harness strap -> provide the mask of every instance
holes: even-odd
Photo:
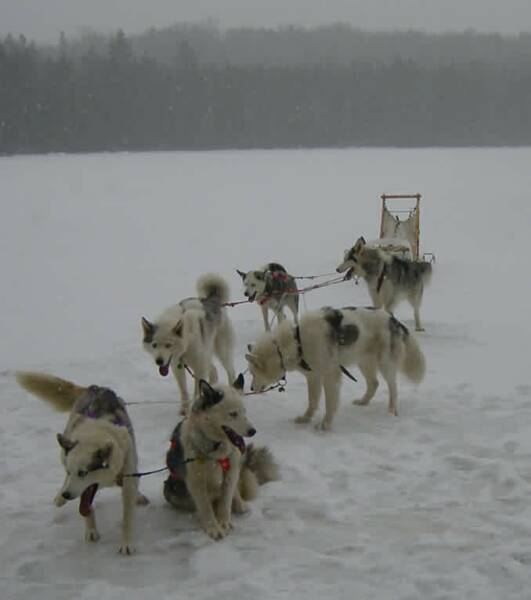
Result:
[[[340,365],[340,370],[349,378],[355,382],[359,381],[344,367],[345,366]]]
[[[376,289],[377,293],[379,293],[383,284],[387,270],[385,262],[378,278]]]

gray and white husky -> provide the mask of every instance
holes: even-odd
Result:
[[[224,279],[217,274],[205,274],[199,278],[196,285],[198,297],[185,299],[164,311],[153,323],[142,317],[143,347],[153,358],[161,375],[166,376],[171,368],[180,390],[182,414],[187,414],[189,407],[189,398],[186,380],[185,365],[191,369],[195,378],[195,396],[198,396],[198,380],[208,378],[212,382],[217,381],[217,373],[212,361],[214,353],[225,369],[230,383],[236,378],[233,362],[234,332],[223,304],[229,300],[229,288]]]
[[[370,247],[361,236],[352,248],[345,251],[344,260],[336,269],[340,273],[347,271],[347,277],[354,275],[365,278],[374,307],[383,307],[391,313],[398,302],[403,299],[407,299],[414,309],[415,328],[418,331],[423,331],[420,318],[420,306],[422,302],[424,287],[429,283],[432,273],[432,265],[427,262],[417,262],[395,256],[378,248]]]
[[[326,406],[325,415],[318,428],[325,430],[330,429],[338,406],[343,368],[356,363],[366,381],[367,388],[362,398],[353,402],[359,405],[367,405],[373,397],[378,387],[377,372],[381,373],[387,384],[389,392],[389,413],[397,416],[397,372],[401,371],[407,378],[416,383],[422,381],[425,371],[425,359],[415,339],[404,325],[383,309],[347,307],[340,309],[326,307],[306,314],[301,318],[299,327],[294,327],[287,322],[280,324],[274,331],[263,334],[251,348],[246,358],[253,377],[251,389],[258,390],[284,377],[285,372],[296,370],[306,376],[308,391],[308,408],[304,414],[296,418],[296,423],[305,423],[311,420],[318,407],[322,388],[324,388]]]
[[[200,395],[194,402],[190,415],[178,424],[171,437],[171,444],[165,460],[171,476],[164,482],[164,496],[171,505],[182,510],[196,510],[202,528],[212,538],[218,540],[225,536],[232,529],[231,520],[232,512],[241,513],[246,511],[245,501],[252,500],[256,497],[259,485],[278,479],[278,468],[267,448],[246,447],[243,437],[252,437],[257,432],[246,416],[242,395],[244,381],[240,374],[233,387],[220,385],[210,386],[204,379],[199,383]]]
[[[147,498],[138,492],[138,480],[134,477],[123,477],[137,472],[137,451],[133,429],[123,401],[110,389],[93,385],[84,388],[63,379],[44,374],[24,372],[19,372],[16,379],[22,387],[46,401],[59,411],[71,411],[64,433],[56,435],[61,449],[61,459],[66,472],[65,480],[54,501],[57,507],[80,497],[79,510],[85,521],[85,540],[96,541],[100,538],[96,525],[93,501],[98,489],[104,487],[120,486],[122,493],[123,514],[122,541],[118,551],[123,554],[131,554],[134,550],[132,539],[132,525],[135,504],[148,504]]]
[[[244,288],[244,294],[251,302],[256,301],[260,306],[266,331],[270,330],[268,311],[271,310],[276,316],[279,323],[284,319],[283,307],[287,306],[293,314],[294,321],[298,322],[299,297],[295,280],[280,263],[269,263],[260,269],[246,272],[236,270],[243,282]]]

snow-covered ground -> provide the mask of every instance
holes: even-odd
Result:
[[[195,153],[167,153],[1,158],[2,214],[0,221],[0,432],[3,450],[0,456],[0,596],[7,599],[184,598],[189,600],[313,598],[391,600],[530,598],[531,591],[531,415],[529,236],[531,229],[531,149],[463,150],[395,150],[389,149]],[[197,275],[215,270],[229,278],[235,299],[242,296],[235,268],[250,269],[272,260],[283,262],[295,275],[332,271],[345,249],[361,234],[372,238],[378,233],[380,193],[419,192],[424,195],[421,218],[422,248],[437,253],[436,271],[422,310],[427,331],[419,336],[429,366],[425,381],[417,388],[401,380],[399,388],[399,419],[387,416],[384,385],[367,409],[350,405],[361,393],[361,385],[345,380],[334,431],[326,435],[292,422],[306,403],[303,377],[290,375],[286,392],[247,398],[248,412],[259,430],[258,441],[269,445],[282,466],[282,481],[264,487],[250,514],[236,519],[234,532],[219,544],[208,539],[191,516],[175,513],[162,499],[160,474],[142,480],[142,487],[153,503],[138,510],[137,554],[129,559],[118,555],[120,504],[117,490],[104,490],[96,498],[102,541],[91,546],[82,540],[82,523],[74,503],[58,510],[50,503],[63,477],[54,436],[66,419],[17,387],[11,374],[17,367],[51,372],[83,384],[97,383],[111,386],[128,401],[146,401],[131,408],[144,469],[162,466],[169,435],[178,418],[176,384],[160,377],[140,346],[140,316],[152,317],[164,307],[192,293]],[[365,286],[348,283],[307,294],[305,306],[369,304]],[[243,346],[261,331],[259,312],[253,305],[230,309],[239,338],[237,364],[244,369]],[[396,314],[411,326],[411,309],[402,304]],[[175,399],[175,406],[149,402]]]

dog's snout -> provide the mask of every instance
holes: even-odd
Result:
[[[246,291],[245,290],[244,295],[245,297],[249,297],[249,293]]]
[[[63,492],[62,493],[62,497],[66,500],[71,500],[72,498],[71,492],[65,491]]]
[[[163,359],[160,357],[158,357],[155,362],[156,362],[157,366],[162,366],[164,363]]]
[[[247,433],[248,437],[253,437],[257,432],[255,428],[250,428]]]
[[[340,273],[341,271],[339,267],[337,267],[336,270],[337,273]]]

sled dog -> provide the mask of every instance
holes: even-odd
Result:
[[[354,274],[361,277],[366,281],[371,298],[375,307],[383,307],[392,314],[395,305],[402,299],[407,299],[414,309],[415,329],[419,331],[423,331],[420,318],[420,306],[422,301],[424,286],[429,283],[432,273],[432,265],[427,262],[418,262],[399,257],[368,245],[363,237],[360,237],[352,248],[346,251],[343,262],[335,269],[341,273],[347,271],[347,278]]]
[[[277,263],[269,263],[261,268],[263,269],[245,272],[237,270],[243,282],[244,288],[244,295],[252,302],[256,301],[260,306],[266,331],[270,330],[268,314],[270,309],[277,317],[278,323],[285,319],[283,308],[288,306],[296,323],[298,320],[299,296],[296,292],[297,286],[294,278],[289,274],[283,266]]]
[[[278,479],[278,469],[269,450],[264,447],[255,449],[252,445],[246,447],[243,437],[254,437],[256,430],[247,418],[241,394],[245,382],[240,374],[233,387],[217,385],[212,387],[204,379],[199,382],[200,396],[194,401],[190,415],[178,424],[171,436],[171,444],[165,460],[171,474],[164,483],[164,496],[171,505],[182,510],[196,510],[202,528],[212,539],[219,540],[231,530],[231,512],[242,513],[246,510],[245,502],[255,499],[259,485]]]
[[[258,390],[283,377],[286,371],[298,370],[306,377],[308,390],[308,408],[304,414],[296,418],[296,422],[305,423],[311,420],[318,406],[322,388],[324,387],[326,408],[324,418],[317,427],[324,430],[330,429],[338,406],[343,368],[353,364],[357,364],[366,381],[367,389],[362,398],[352,403],[359,405],[367,405],[374,395],[378,386],[377,372],[381,373],[388,386],[389,394],[389,412],[397,416],[397,371],[402,371],[412,382],[421,382],[425,371],[425,359],[415,339],[404,325],[383,309],[347,307],[340,309],[326,307],[306,313],[300,320],[300,326],[294,327],[285,321],[272,332],[264,333],[251,348],[246,358],[253,377],[251,389]]]
[[[153,358],[161,375],[166,376],[171,368],[177,382],[181,396],[181,414],[187,414],[189,407],[189,399],[186,380],[185,365],[191,369],[195,378],[195,397],[198,393],[198,380],[209,379],[213,384],[217,379],[217,372],[212,362],[213,354],[217,356],[227,373],[229,384],[236,378],[233,363],[234,332],[223,304],[229,300],[229,288],[223,278],[215,274],[205,274],[199,278],[196,285],[198,297],[185,299],[164,311],[160,317],[153,323],[142,317],[143,347]]]
[[[93,501],[99,487],[121,486],[123,510],[122,541],[118,551],[123,554],[133,554],[132,532],[134,504],[148,504],[147,498],[138,492],[138,479],[126,475],[137,472],[137,453],[133,428],[124,403],[111,389],[94,385],[81,387],[73,383],[50,375],[26,372],[19,372],[16,377],[19,384],[28,391],[44,400],[60,411],[71,411],[64,433],[56,435],[61,449],[61,459],[66,472],[65,480],[54,501],[57,507],[62,506],[68,501],[80,498],[79,511],[85,521],[85,540],[97,541],[100,537],[97,529]]]

